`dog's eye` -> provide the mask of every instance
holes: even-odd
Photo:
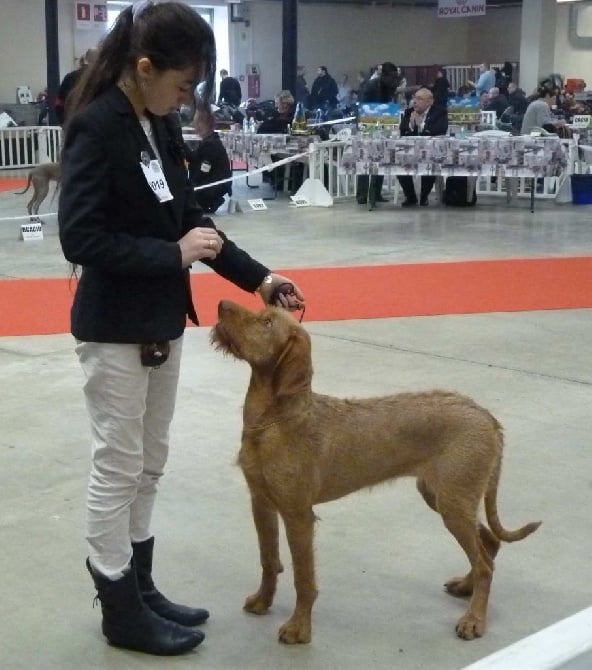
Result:
[[[266,329],[271,329],[273,322],[271,318],[267,318],[265,319],[264,319],[263,323]]]

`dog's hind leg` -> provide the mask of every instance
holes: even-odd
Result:
[[[453,534],[467,555],[471,566],[471,572],[463,579],[467,582],[465,586],[468,591],[468,581],[472,582],[472,590],[471,599],[467,611],[457,623],[456,630],[458,636],[466,640],[481,636],[485,633],[488,601],[494,567],[494,561],[485,547],[480,536],[476,517],[477,509],[477,504],[463,496],[451,497],[446,496],[438,500],[438,509],[448,530]]]
[[[49,180],[33,179],[34,194],[28,206],[30,214],[37,215],[40,207],[42,203],[49,193]]]
[[[451,578],[444,586],[447,592],[456,597],[467,597],[472,595],[473,591],[473,572],[472,569],[463,577]],[[500,547],[500,542],[487,527],[479,522],[478,527],[479,537],[482,547],[489,555],[492,560],[494,560]],[[416,483],[418,490],[429,507],[436,512],[439,512],[436,501],[436,496],[429,487],[426,481],[422,479],[418,479]]]
[[[296,592],[296,606],[290,619],[279,628],[279,640],[287,644],[308,643],[311,639],[311,618],[312,608],[317,596],[315,577],[313,545],[314,525],[314,511],[310,508],[297,513],[291,510],[289,514],[282,514],[285,525],[293,563],[295,588]]]
[[[261,584],[258,591],[246,599],[243,609],[256,614],[263,614],[267,612],[273,601],[277,584],[277,575],[284,570],[279,557],[279,543],[278,514],[277,510],[269,506],[268,502],[258,496],[252,496],[251,500],[253,517],[257,532],[259,543],[262,572]]]

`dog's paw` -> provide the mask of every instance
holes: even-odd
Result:
[[[246,598],[243,608],[247,612],[259,615],[267,614],[271,605],[271,600],[267,598],[262,597],[259,592],[255,594]]]
[[[456,626],[456,632],[459,638],[466,640],[470,640],[484,636],[486,625],[485,620],[477,616],[470,612],[467,612],[458,622]]]
[[[473,581],[471,576],[468,575],[464,577],[454,578],[445,583],[444,588],[451,595],[458,597],[468,597],[472,595],[473,589]]]
[[[309,643],[311,640],[311,627],[310,622],[306,623],[298,622],[293,619],[291,619],[280,627],[278,634],[279,641],[286,644],[296,644]]]

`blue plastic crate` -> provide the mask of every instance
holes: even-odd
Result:
[[[572,200],[573,204],[579,205],[584,204],[592,204],[592,174],[580,175],[575,174],[571,176]]]

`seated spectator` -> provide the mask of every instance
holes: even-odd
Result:
[[[496,120],[500,118],[504,111],[508,108],[509,104],[505,95],[501,94],[499,89],[496,87],[492,87],[489,91],[489,98],[484,108],[484,111],[495,111],[496,115]]]
[[[275,108],[271,114],[259,125],[257,132],[261,134],[284,134],[288,132],[288,128],[291,124],[293,119],[295,107],[295,102],[294,98],[289,90],[283,90],[276,94],[274,102]]]
[[[524,115],[528,104],[524,91],[515,84],[512,81],[508,86],[508,103],[513,109],[513,113],[517,115]]]
[[[282,90],[275,95],[275,109],[274,113],[263,121],[259,126],[257,132],[260,134],[284,134],[288,132],[293,119],[295,108],[295,100],[289,90]],[[263,172],[262,180],[273,184],[275,189],[279,191],[283,190],[285,171],[285,166],[280,166],[269,171]],[[290,176],[290,189],[294,191],[303,183],[304,167],[302,163],[296,162],[291,165]],[[282,155],[272,154],[271,159],[275,161],[286,157]]]
[[[201,101],[196,101],[196,112],[194,120],[194,125],[197,133],[201,139],[196,149],[188,151],[189,173],[191,183],[196,187],[212,183],[232,176],[232,171],[227,153],[218,135],[213,129],[213,119],[210,113]],[[205,213],[215,213],[224,202],[224,195],[232,196],[232,182],[228,182],[195,191],[196,200]]]
[[[558,90],[552,81],[548,80],[544,80],[537,89],[537,98],[532,101],[528,106],[524,115],[521,128],[521,134],[530,134],[533,129],[537,128],[541,128],[549,132],[558,133],[561,129],[565,128],[565,121],[561,119],[557,119],[552,113],[551,108],[556,102]]]
[[[400,125],[400,136],[437,136],[446,134],[448,127],[448,117],[446,108],[434,104],[433,92],[426,88],[419,88],[414,96],[412,107],[406,110]],[[406,175],[397,177],[401,185],[405,198],[402,204],[404,208],[414,206],[418,203],[418,199],[414,188],[413,177]],[[421,189],[419,203],[422,207],[428,205],[428,197],[435,182],[435,176],[422,176],[421,181]]]

